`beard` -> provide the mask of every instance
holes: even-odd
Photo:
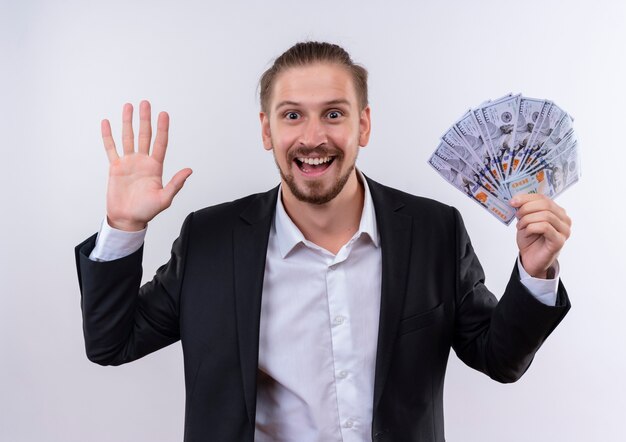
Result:
[[[322,180],[308,180],[300,185],[296,182],[293,174],[287,171],[283,171],[274,154],[275,161],[281,177],[289,188],[291,192],[299,201],[311,204],[320,205],[326,204],[332,200],[342,191],[355,167],[356,157],[346,170],[336,178],[330,187],[326,186]],[[289,164],[293,166],[295,158],[316,154],[322,157],[329,156],[333,157],[332,163],[338,162],[337,167],[345,160],[345,155],[341,150],[322,147],[315,148],[302,148],[294,149],[288,156]]]

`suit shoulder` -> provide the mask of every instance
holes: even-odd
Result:
[[[448,218],[459,211],[454,207],[433,199],[416,195],[375,182],[375,187],[379,187],[386,199],[394,201],[398,204],[403,205],[402,212],[408,215],[418,215],[421,217],[425,215],[436,217],[443,217]]]
[[[194,221],[206,225],[206,223],[214,224],[233,225],[229,223],[239,220],[242,215],[249,211],[255,214],[260,214],[273,213],[273,208],[276,202],[277,191],[278,186],[268,191],[253,194],[231,201],[218,204],[200,209],[192,213],[189,217],[193,217]]]

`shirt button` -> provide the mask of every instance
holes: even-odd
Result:
[[[344,424],[344,428],[352,428],[354,423],[351,419],[348,419]]]
[[[347,371],[343,370],[338,373],[339,378],[343,379],[347,377],[348,373]]]
[[[340,315],[335,317],[334,322],[335,324],[340,325],[344,323],[345,319],[346,318]]]

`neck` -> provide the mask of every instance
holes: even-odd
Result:
[[[364,187],[357,177],[356,169],[353,171],[341,192],[332,200],[327,203],[319,205],[303,202],[294,197],[284,183],[282,187],[282,201],[286,211],[290,218],[303,234],[306,239],[335,254],[349,241],[359,228],[364,202]]]

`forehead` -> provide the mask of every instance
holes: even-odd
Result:
[[[270,108],[273,109],[281,103],[286,101],[312,105],[337,100],[346,100],[352,105],[356,105],[357,100],[356,93],[352,77],[346,68],[335,64],[314,64],[289,68],[279,74],[276,78],[274,83],[271,97]]]

